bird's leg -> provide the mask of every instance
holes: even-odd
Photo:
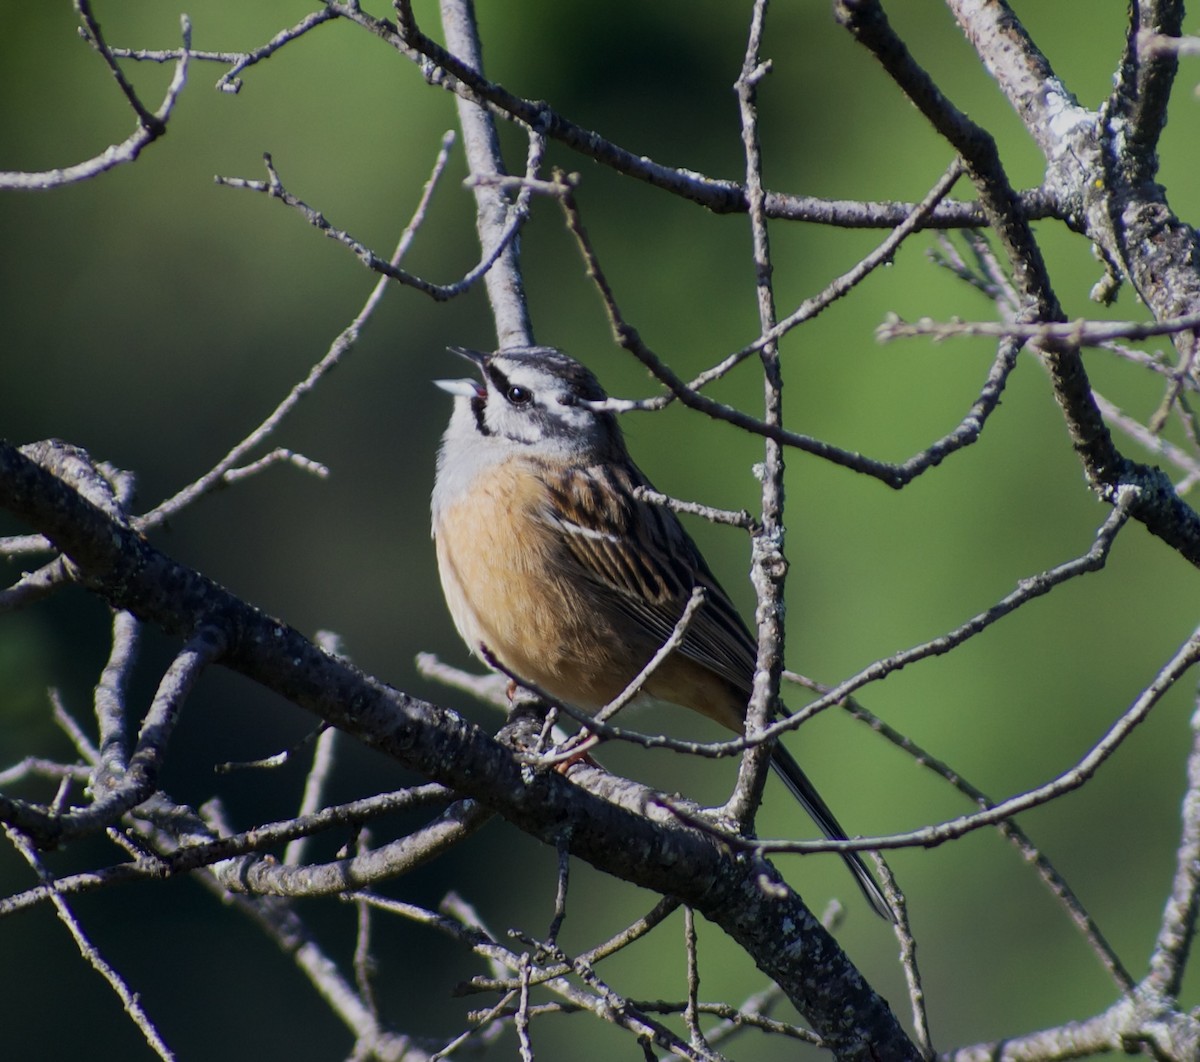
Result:
[[[599,744],[603,739],[584,728],[557,747],[538,758],[539,766],[548,766],[565,775],[573,765],[583,762],[590,766],[601,767],[590,754],[590,750]]]

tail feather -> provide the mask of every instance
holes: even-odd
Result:
[[[773,752],[771,764],[792,794],[810,816],[828,840],[848,840],[847,835],[797,762],[785,748],[777,744]],[[894,912],[876,881],[857,852],[848,851],[840,853],[870,905],[880,916],[891,922],[896,920]]]

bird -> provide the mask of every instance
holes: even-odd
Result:
[[[691,709],[736,733],[743,733],[757,660],[756,641],[673,510],[645,499],[638,488],[654,489],[630,455],[615,414],[601,405],[608,396],[594,374],[579,361],[553,346],[523,346],[484,352],[456,346],[448,349],[474,364],[480,378],[435,380],[436,386],[454,396],[452,412],[439,449],[431,501],[432,530],[442,590],[456,629],[474,655],[556,699],[593,714],[624,691],[674,631],[695,587],[704,588],[704,598],[674,651],[644,680],[638,699],[663,701]],[[770,764],[828,840],[847,840],[847,835],[790,752],[776,742]],[[876,881],[856,851],[840,852],[872,909],[891,922],[896,917]]]

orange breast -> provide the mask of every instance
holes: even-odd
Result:
[[[440,575],[449,610],[462,637],[478,656],[484,645],[508,670],[570,704],[593,711],[617,695],[646,661],[633,659],[638,651],[627,645],[612,617],[596,607],[583,590],[578,570],[552,529],[536,516],[548,500],[546,490],[528,467],[512,461],[477,478],[468,496],[444,510],[435,534]]]

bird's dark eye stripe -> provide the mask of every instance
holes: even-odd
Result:
[[[506,391],[509,383],[508,378],[503,372],[492,363],[488,363],[485,367],[485,372],[491,382],[496,389],[502,393]]]
[[[488,365],[486,369],[487,374],[494,387],[503,395],[508,402],[515,405],[523,405],[531,401],[534,393],[528,388],[523,386],[510,383],[509,378],[499,369],[493,365]]]

